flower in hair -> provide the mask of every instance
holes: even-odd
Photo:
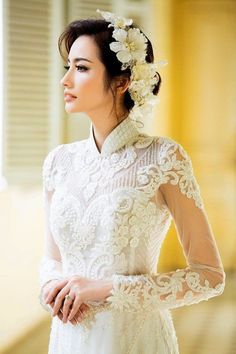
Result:
[[[130,84],[128,88],[131,97],[134,102],[134,106],[130,113],[130,117],[136,120],[150,114],[152,111],[152,106],[160,100],[153,94],[154,86],[158,83],[159,77],[157,71],[157,65],[167,65],[166,60],[155,63],[150,63],[146,62],[147,38],[138,28],[129,27],[133,24],[133,19],[126,19],[109,12],[102,11],[98,9],[97,10],[107,22],[110,22],[108,27],[114,27],[112,36],[116,41],[110,43],[110,49],[115,52],[118,60],[122,63],[121,70],[129,68],[131,73],[130,80]]]
[[[127,31],[123,29],[115,29],[112,36],[117,40],[110,44],[110,49],[115,52],[119,61],[122,62],[122,69],[126,69],[134,61],[141,60],[145,60],[146,53],[146,49],[147,45],[146,44],[147,40],[145,36],[140,33],[139,29],[135,28],[129,28]]]
[[[107,22],[111,22],[110,23],[108,27],[123,28],[127,27],[125,26],[130,26],[133,22],[133,20],[132,19],[128,19],[118,16],[115,15],[115,14],[97,9],[96,11],[101,14],[101,15]]]

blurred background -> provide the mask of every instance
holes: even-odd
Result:
[[[196,175],[227,275],[225,292],[221,296],[199,304],[180,308],[172,311],[180,347],[180,354],[236,354],[236,261],[236,59],[236,0],[86,0],[0,0],[1,26],[0,51],[0,203],[0,265],[1,279],[0,354],[47,354],[51,316],[44,311],[39,303],[38,265],[43,252],[44,232],[44,223],[41,170],[43,161],[47,153],[58,144],[67,143],[88,137],[90,121],[83,114],[67,115],[64,110],[63,91],[59,83],[64,71],[57,47],[58,36],[70,21],[85,17],[97,17],[96,9],[115,12],[122,16],[133,18],[153,43],[156,61],[164,59],[169,63],[159,70],[162,80],[159,105],[155,109],[154,118],[145,123],[143,130],[148,134],[168,136],[180,142],[190,154]],[[173,222],[162,249],[159,271],[167,271],[187,266],[177,239]]]

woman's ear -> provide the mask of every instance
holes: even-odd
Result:
[[[116,79],[116,87],[117,93],[123,94],[128,88],[130,84],[130,80],[128,77],[124,76],[121,76]]]

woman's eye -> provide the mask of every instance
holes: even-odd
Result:
[[[81,71],[85,71],[88,69],[84,66],[76,66],[77,70]]]
[[[85,71],[89,69],[87,67],[78,65],[77,67],[76,65],[77,70],[80,71]],[[70,66],[66,65],[63,67],[67,70],[69,70]]]

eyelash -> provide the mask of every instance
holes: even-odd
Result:
[[[81,71],[86,71],[89,69],[84,66],[77,65],[79,66],[75,66],[79,72],[80,71],[82,70],[78,70],[79,68],[83,70]],[[66,65],[63,67],[67,70],[69,70],[70,66]]]

